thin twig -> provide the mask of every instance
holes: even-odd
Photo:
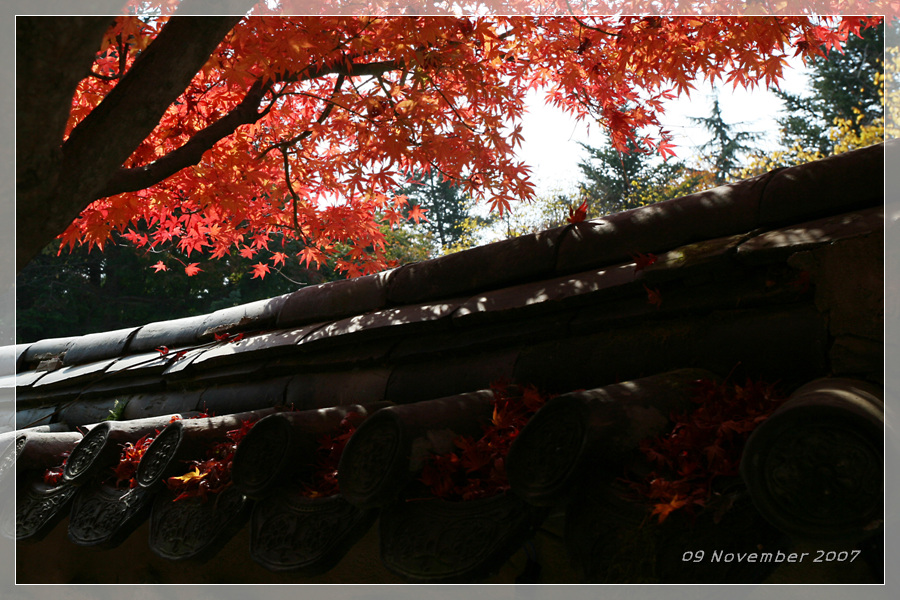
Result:
[[[295,231],[299,231],[298,206],[299,202],[299,198],[291,183],[289,159],[287,150],[283,147],[278,147],[278,150],[282,152],[286,183],[289,192],[292,198],[293,210],[293,227]]]
[[[277,148],[282,151],[287,161],[287,155],[285,151],[288,148],[294,146],[308,137],[313,133],[311,128],[302,132],[293,138],[279,142],[270,146],[257,157],[257,159],[264,157],[270,151]],[[331,99],[325,100],[326,105],[321,114],[314,123],[316,125],[322,124],[328,117],[336,104],[335,99],[345,79],[344,74],[338,75]]]
[[[593,26],[587,24],[574,14],[574,11],[569,0],[566,0],[567,7],[570,14],[580,26],[586,29],[592,30],[600,33],[606,35],[613,37],[621,37],[620,34],[615,33],[607,31],[597,27]]]

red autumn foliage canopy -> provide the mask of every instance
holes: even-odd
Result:
[[[189,258],[188,275],[199,272],[201,257],[217,258],[233,252],[259,257],[252,276],[261,278],[288,258],[281,243],[295,238],[303,243],[295,259],[308,265],[337,257],[336,268],[352,276],[386,268],[384,228],[424,215],[395,192],[412,171],[437,171],[498,211],[508,210],[514,201],[534,196],[527,167],[516,158],[527,91],[543,88],[548,102],[607,129],[615,146],[623,149],[631,138],[665,156],[671,152],[670,136],[659,124],[664,100],[689,92],[699,80],[723,81],[738,87],[778,84],[788,57],[816,55],[824,44],[834,48],[874,20],[842,18],[816,20],[805,17],[254,17],[240,19],[146,136],[60,237],[64,245],[83,243],[102,248],[115,231],[139,248],[175,247]],[[143,21],[135,17],[119,17],[104,36],[89,75],[77,83],[64,139],[76,139],[79,128],[104,102],[177,17]]]

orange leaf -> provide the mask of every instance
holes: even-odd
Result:
[[[180,476],[173,476],[168,479],[173,485],[178,484],[186,484],[206,477],[209,473],[201,473],[198,466],[194,466],[193,470]]]
[[[306,263],[308,269],[310,262],[315,262],[318,268],[324,261],[324,254],[316,248],[307,245],[300,253],[300,261]]]
[[[516,157],[527,92],[547,88],[546,101],[580,119],[602,122],[615,148],[624,149],[640,135],[643,148],[655,148],[664,159],[674,154],[671,137],[660,124],[665,99],[691,91],[703,79],[746,86],[778,84],[786,57],[795,51],[804,58],[843,47],[849,33],[881,22],[882,18],[785,16],[769,19],[720,16],[639,18],[596,15],[579,19],[516,17],[373,19],[363,16],[333,20],[298,17],[241,20],[127,159],[125,168],[141,168],[188,145],[205,149],[202,160],[146,187],[101,198],[87,206],[61,237],[62,244],[104,247],[112,235],[120,235],[140,247],[170,244],[183,252],[222,258],[234,247],[247,258],[280,236],[306,240],[317,249],[299,253],[307,267],[344,259],[337,269],[352,274],[376,271],[385,261],[341,254],[348,240],[357,240],[360,248],[379,247],[376,231],[383,222],[396,224],[401,207],[388,198],[403,185],[408,169],[431,168],[460,183],[465,193],[484,200],[503,217],[512,201],[536,197],[529,168]],[[54,109],[68,115],[63,140],[107,98],[121,69],[127,73],[143,49],[150,46],[166,21],[117,17],[100,41],[91,69],[97,77],[85,77]],[[343,86],[324,74],[339,71],[351,77],[380,78],[381,85]],[[246,118],[234,101],[248,96],[268,107]],[[209,126],[236,118],[244,124],[212,140]],[[569,208],[570,224],[587,219],[587,205]],[[277,80],[278,101],[264,100],[263,93]],[[407,216],[416,223],[424,219],[425,210],[412,208]],[[196,262],[185,269],[189,275],[199,272]],[[293,147],[288,156],[270,149]],[[278,267],[284,258],[276,254],[271,261]],[[128,130],[134,124],[123,121],[116,126]],[[337,207],[324,198],[343,198]],[[121,57],[118,39],[128,46]]]
[[[279,264],[284,265],[287,257],[287,254],[280,252],[275,252],[271,258],[275,266],[278,266]]]
[[[655,515],[659,515],[659,522],[661,523],[674,511],[684,506],[688,503],[688,498],[680,499],[677,494],[667,503],[659,503],[655,505],[651,516]]]

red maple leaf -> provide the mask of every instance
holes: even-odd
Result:
[[[493,453],[488,446],[476,442],[471,437],[465,436],[454,441],[454,444],[461,450],[459,455],[461,466],[469,473],[476,472],[482,469],[493,461]]]
[[[266,264],[261,262],[253,265],[252,270],[253,275],[252,278],[257,278],[264,279],[266,274],[270,273],[270,267]]]
[[[409,214],[408,218],[416,222],[417,224],[421,221],[428,221],[424,214],[428,209],[423,209],[418,205],[413,205],[409,210]]]
[[[665,161],[670,156],[676,157],[675,146],[670,139],[665,139],[658,144],[657,149],[660,154]]]
[[[287,258],[287,254],[280,252],[275,252],[271,258],[275,266],[284,265]]]
[[[299,254],[301,263],[305,262],[307,269],[311,262],[315,262],[317,267],[324,263],[325,258],[324,254],[318,249],[311,246],[305,246]]]
[[[43,481],[47,484],[53,486],[57,485],[62,479],[64,470],[63,466],[47,469],[44,473],[43,477]]]
[[[585,199],[576,209],[570,206],[568,209],[569,214],[567,218],[568,223],[572,224],[584,221],[586,219],[588,207]]]
[[[122,446],[119,461],[113,470],[116,479],[115,484],[118,487],[121,483],[126,482],[129,488],[134,488],[137,484],[134,478],[136,473],[141,459],[154,440],[159,431],[157,431],[153,434],[148,434],[142,437],[134,443],[126,443]]]
[[[636,253],[631,255],[635,263],[634,271],[635,273],[644,269],[652,265],[657,262],[658,258],[657,256],[651,253],[644,254],[642,253]]]
[[[197,274],[197,273],[203,271],[198,266],[199,263],[190,263],[184,268],[185,272],[188,276],[192,276]]]
[[[131,102],[151,102],[160,115],[150,135],[142,134],[125,166],[139,170],[162,160],[177,169],[158,169],[162,175],[110,186],[84,210],[59,239],[68,247],[81,243],[101,247],[117,231],[137,246],[164,244],[221,258],[232,248],[264,249],[279,235],[314,243],[321,255],[301,254],[307,265],[335,260],[336,270],[353,274],[378,270],[386,265],[384,221],[398,222],[392,193],[402,186],[406,167],[431,167],[458,184],[465,194],[484,198],[502,216],[516,200],[536,197],[529,170],[516,156],[527,92],[540,84],[547,87],[546,101],[581,119],[597,120],[607,129],[614,146],[622,150],[633,140],[667,158],[674,151],[660,120],[667,96],[690,91],[700,80],[727,80],[743,86],[770,85],[782,77],[783,59],[795,48],[802,57],[820,54],[819,45],[840,49],[848,35],[883,19],[786,16],[773,19],[655,17],[651,20],[605,16],[541,19],[523,15],[479,18],[377,19],[361,16],[332,21],[305,17],[241,19],[196,70],[189,61],[172,61],[187,84],[174,94],[146,95],[157,84],[150,79],[128,91],[114,85],[166,26],[166,19],[144,21],[132,15],[111,19],[98,53],[89,49],[94,77],[83,77],[75,89],[24,115],[35,128],[48,118],[67,120],[60,144],[115,90]],[[60,183],[27,204],[37,220],[69,202],[81,173],[61,166]],[[113,124],[124,140],[139,132],[126,117]],[[67,138],[73,153],[101,142],[86,134],[86,140]],[[349,80],[367,76],[383,84],[361,86]],[[416,76],[408,76],[412,49],[416,49]],[[365,251],[342,262],[347,246]],[[346,198],[338,207],[318,200],[327,197]],[[412,208],[410,221],[424,220],[424,210]],[[573,207],[569,223],[586,219]],[[278,152],[277,148],[299,148],[302,138],[304,151]],[[138,222],[147,232],[131,233]],[[248,105],[266,109],[248,113]]]
[[[226,433],[227,440],[212,444],[207,450],[205,460],[191,462],[194,468],[180,476],[170,477],[166,480],[166,486],[176,493],[175,501],[192,498],[198,498],[205,501],[209,495],[216,495],[231,485],[231,475],[232,463],[237,445],[255,424],[254,420],[243,420],[239,428]]]
[[[470,499],[490,496],[509,489],[505,468],[505,457],[511,445],[532,414],[546,402],[548,396],[540,394],[534,386],[512,387],[504,383],[496,382],[490,385],[494,395],[494,408],[491,421],[485,426],[481,438],[460,437],[453,441],[458,451],[432,456],[423,469],[420,481],[425,484],[433,495],[449,499]]]
[[[164,271],[168,271],[168,268],[161,260],[150,267],[156,271],[154,272]]]
[[[136,232],[130,230],[122,234],[122,237],[128,240],[132,243],[139,248],[149,244],[149,238],[144,234],[140,234]]]
[[[731,477],[737,476],[743,445],[753,429],[783,402],[770,383],[749,380],[745,386],[702,380],[695,383],[691,396],[697,408],[685,413],[670,416],[675,424],[671,430],[658,438],[641,441],[640,448],[643,454],[665,473],[659,474],[655,472],[639,481],[631,481],[630,485],[654,503],[653,513],[662,521],[673,511],[682,508],[706,507],[708,498],[718,493],[712,485],[718,476]]]
[[[249,432],[255,424],[256,421],[252,420],[243,420],[240,427],[237,429],[228,431],[226,436],[236,444],[240,442]]]
[[[652,289],[644,285],[644,289],[646,290],[648,298],[648,303],[655,306],[659,309],[662,303],[661,295],[658,289],[654,288]]]

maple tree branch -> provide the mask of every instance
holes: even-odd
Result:
[[[194,18],[190,17],[173,17],[163,28],[157,37],[141,54],[130,69],[104,99],[73,131],[63,146],[64,168],[70,176],[68,182],[91,196],[90,200],[103,196],[97,194],[105,185],[96,187],[100,189],[83,189],[98,185],[97,177],[103,177],[106,184],[133,151],[153,130],[172,101],[181,94],[227,33],[241,19],[237,17]]]
[[[120,168],[102,191],[100,198],[126,192],[141,190],[160,182],[184,168],[199,163],[203,154],[219,141],[234,132],[239,126],[256,122],[268,111],[258,112],[258,106],[270,86],[258,80],[248,91],[243,100],[225,116],[198,132],[185,144],[150,164],[132,168]]]
[[[326,105],[323,111],[313,124],[322,124],[328,117],[337,103],[335,99],[341,88],[346,77],[342,73],[337,79],[330,99],[324,100]],[[307,129],[293,138],[279,142],[270,146],[264,151],[258,155],[257,159],[264,157],[270,151],[276,148],[281,149],[283,153],[289,147],[294,145],[310,136],[313,129]]]
[[[16,211],[16,267],[18,271],[72,221],[62,218],[48,227],[57,209],[50,209],[48,201],[57,199],[56,188],[62,174],[61,165],[62,152],[61,146],[78,84],[90,69],[104,34],[113,22],[113,17],[16,17],[16,129],[18,133],[15,144],[16,192],[16,206],[29,208]],[[108,1],[105,10],[114,15],[118,9]]]
[[[128,59],[128,47],[129,45],[127,41],[123,39],[121,34],[117,35],[117,40],[119,43],[118,48],[119,70],[118,76],[121,77],[126,71]]]
[[[292,198],[293,218],[293,227],[295,231],[299,231],[298,206],[300,200],[292,185],[290,175],[290,167],[288,153],[285,148],[281,147],[276,148],[282,153],[286,184],[289,192]]]
[[[352,59],[331,67],[312,65],[300,72],[279,78],[271,83],[295,83],[317,79],[328,75],[337,74],[338,78],[331,99],[327,100],[307,93],[302,94],[327,102],[327,106],[315,123],[321,124],[328,117],[334,106],[338,106],[359,116],[363,116],[345,106],[338,104],[335,99],[337,94],[345,79],[360,76],[369,76],[378,77],[387,71],[404,69],[406,64],[398,60],[381,61],[370,63],[353,64]],[[261,158],[274,149],[282,149],[294,145],[311,135],[311,130],[306,130],[290,140],[286,140],[270,146],[260,153],[257,158]]]
[[[589,25],[576,16],[573,15],[573,17],[578,24],[583,28],[590,30],[595,31],[604,35],[618,38],[622,36],[616,33],[607,31],[603,29],[593,26]]]
[[[117,42],[118,72],[113,75],[105,75],[95,72],[92,67],[90,74],[90,76],[103,81],[115,81],[121,79],[121,78],[125,72],[127,64],[127,43],[122,40],[121,33],[117,37]]]
[[[566,4],[569,13],[578,24],[583,28],[598,32],[605,35],[618,38],[622,36],[619,34],[607,31],[597,27],[592,26],[587,24],[574,14],[574,11],[569,0],[566,0]]]
[[[92,70],[90,76],[103,81],[113,81],[117,80],[121,78],[121,74],[111,75],[105,75],[97,73]]]
[[[49,159],[35,161],[33,155],[16,154],[25,160],[24,172],[17,171],[17,193],[21,202],[27,202],[30,209],[17,220],[17,265],[19,269],[50,241],[65,230],[90,203],[102,196],[110,181],[133,152],[154,130],[167,109],[184,91],[230,30],[242,19],[238,16],[228,17],[172,17],[119,81],[97,106],[74,128],[64,143],[61,127]],[[92,46],[77,46],[77,58],[87,63],[74,74],[87,77],[102,35],[112,20],[105,16],[84,33],[97,36]],[[73,85],[64,100],[51,105],[50,118],[55,123],[57,116],[64,126],[72,107]],[[53,131],[35,123],[34,130],[45,137]],[[58,23],[64,34],[69,33],[64,27],[73,28],[72,21]],[[60,85],[51,78],[44,86]],[[94,25],[103,25],[103,29],[95,33]],[[42,97],[40,106],[46,106],[46,99]],[[23,100],[33,95],[22,94]]]
[[[434,80],[434,79],[426,74],[425,76],[432,85],[434,90],[441,96],[458,119],[460,123],[472,132],[478,134],[477,130],[468,124],[461,114],[460,114],[455,106],[440,88]]]
[[[394,111],[396,111],[396,104],[386,83],[382,77],[379,74],[376,78],[380,88],[381,88],[385,95],[386,100]],[[407,72],[404,70],[402,74],[402,79],[405,80]],[[401,80],[401,85],[405,85],[405,82]]]
[[[351,63],[354,57],[350,57],[350,61],[330,66],[320,65],[322,66],[312,65],[299,72],[278,79],[278,82],[298,82],[316,79],[329,75],[342,75],[346,77],[377,76],[389,71],[401,70],[407,66],[402,60],[397,59],[365,63]]]
[[[430,160],[429,163],[432,169],[433,169],[445,177],[445,179],[451,181],[456,182],[460,182],[452,184],[458,186],[465,180],[460,174],[460,176],[454,175],[448,172],[444,169],[434,160]]]

